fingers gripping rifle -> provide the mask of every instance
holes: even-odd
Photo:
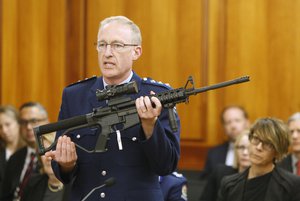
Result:
[[[107,89],[96,91],[96,95],[99,101],[107,100],[107,106],[93,109],[93,112],[83,115],[73,117],[37,127],[34,128],[34,132],[38,148],[39,154],[43,155],[55,147],[57,141],[53,142],[49,147],[45,147],[43,141],[43,135],[53,132],[64,130],[63,135],[65,135],[74,130],[90,127],[97,127],[101,128],[101,132],[98,137],[95,148],[94,150],[88,150],[76,144],[77,147],[89,153],[106,151],[106,144],[109,139],[109,135],[117,130],[124,130],[141,123],[136,109],[135,102],[136,101],[127,96],[121,96],[125,94],[138,93],[138,88],[136,82],[134,81],[120,85],[114,85]],[[149,96],[157,97],[160,101],[163,107],[168,109],[170,126],[173,132],[176,132],[178,128],[174,111],[174,106],[179,103],[188,102],[189,96],[224,87],[249,81],[249,76],[246,76],[213,85],[200,88],[194,88],[193,78],[190,76],[184,87],[165,91],[161,93],[154,94]],[[187,88],[190,83],[193,87]]]

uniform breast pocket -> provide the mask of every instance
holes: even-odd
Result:
[[[96,128],[82,128],[84,129],[80,129],[72,130],[72,131],[68,133],[68,135],[76,145],[78,145],[82,148],[77,147],[77,154],[81,155],[81,153],[85,155],[90,155],[85,150],[89,151],[93,151],[95,149],[95,145],[97,140],[98,134],[98,129]],[[81,158],[80,159],[81,161]]]
[[[122,132],[121,130],[121,141],[122,142],[118,141],[116,134],[113,135],[116,137],[115,144],[115,149],[117,153],[116,156],[115,160],[117,164],[124,166],[138,166],[143,164],[145,159],[145,158],[138,135],[138,132],[134,129],[130,129]],[[120,142],[122,145],[122,150],[120,150]]]

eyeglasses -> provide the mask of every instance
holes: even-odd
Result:
[[[257,146],[258,145],[261,143],[262,143],[262,148],[266,150],[270,150],[274,149],[274,145],[273,147],[272,143],[264,141],[260,139],[256,136],[254,135],[250,135],[249,138],[249,140],[252,144]]]
[[[114,51],[119,52],[123,51],[126,47],[131,46],[139,46],[136,44],[126,44],[119,42],[113,42],[109,44],[105,42],[98,42],[96,43],[95,43],[97,51],[100,52],[101,52],[105,51],[108,45],[110,45],[111,49]]]
[[[41,119],[37,119],[34,118],[32,119],[27,120],[23,119],[20,120],[20,124],[23,126],[27,126],[29,124],[33,126],[34,126],[41,122],[46,120],[46,118]]]

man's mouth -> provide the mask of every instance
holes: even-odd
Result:
[[[113,62],[106,61],[105,60],[104,65],[106,68],[110,68],[115,66],[115,63]]]

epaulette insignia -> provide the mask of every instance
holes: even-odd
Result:
[[[177,177],[180,178],[184,177],[183,176],[183,175],[177,172],[173,172],[172,174]]]
[[[82,79],[84,80],[78,80],[78,81],[67,86],[68,87],[78,84],[89,81],[90,81],[98,78],[97,77],[96,75],[91,76],[93,77]]]
[[[142,77],[142,82],[146,84],[153,84],[159,86],[163,86],[169,88],[170,88],[170,87],[169,83],[164,83],[160,81],[152,80],[154,79],[144,77],[143,79]]]

